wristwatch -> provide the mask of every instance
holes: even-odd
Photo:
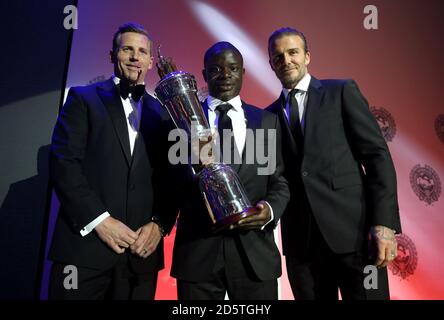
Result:
[[[157,216],[153,216],[151,220],[153,222],[158,225],[161,235],[161,237],[164,237],[166,234],[166,232],[161,221]]]

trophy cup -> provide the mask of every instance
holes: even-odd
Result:
[[[178,71],[171,58],[162,57],[158,46],[158,57],[159,61],[156,65],[161,79],[156,86],[155,91],[157,97],[161,103],[167,110],[177,128],[183,129],[187,133],[188,141],[195,137],[200,139],[211,137],[211,130],[197,95],[197,84],[193,75],[183,71]],[[212,162],[191,167],[198,180],[200,188],[210,216],[213,222],[213,232],[218,232],[246,217],[257,213],[257,209],[251,205],[240,179],[236,172],[227,164]]]

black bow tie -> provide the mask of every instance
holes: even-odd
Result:
[[[129,82],[127,81],[121,80],[119,84],[119,91],[122,98],[124,99],[128,98],[128,97],[131,92],[131,96],[133,100],[138,101],[139,101],[142,96],[144,95],[145,91],[145,85],[142,84],[130,86]]]

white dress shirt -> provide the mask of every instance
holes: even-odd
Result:
[[[244,111],[242,107],[242,102],[239,95],[228,101],[222,101],[218,99],[208,95],[207,101],[209,109],[208,112],[208,118],[209,124],[212,129],[217,129],[219,118],[219,113],[216,109],[219,105],[224,104],[229,104],[233,107],[226,113],[231,120],[233,129],[233,134],[240,157],[241,156],[245,145],[246,135],[246,121]]]
[[[140,126],[140,118],[142,107],[142,98],[138,101],[133,100],[130,93],[128,97],[124,99],[120,97],[124,110],[127,123],[128,133],[130,145],[130,149],[131,155],[133,154],[135,142],[137,137]],[[100,215],[95,219],[83,228],[80,232],[82,236],[86,236],[88,234],[99,224],[105,219],[110,216],[109,212],[107,211]],[[120,83],[120,79],[114,75],[112,81],[117,85]]]

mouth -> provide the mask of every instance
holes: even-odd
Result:
[[[284,68],[281,72],[285,74],[287,74],[292,73],[292,72],[297,70],[297,68],[286,68],[285,70]]]
[[[140,67],[136,65],[126,65],[129,70],[137,71],[140,70]]]
[[[227,82],[223,83],[218,83],[217,86],[220,90],[227,91],[231,90],[233,88],[233,84],[232,83],[228,83]]]

